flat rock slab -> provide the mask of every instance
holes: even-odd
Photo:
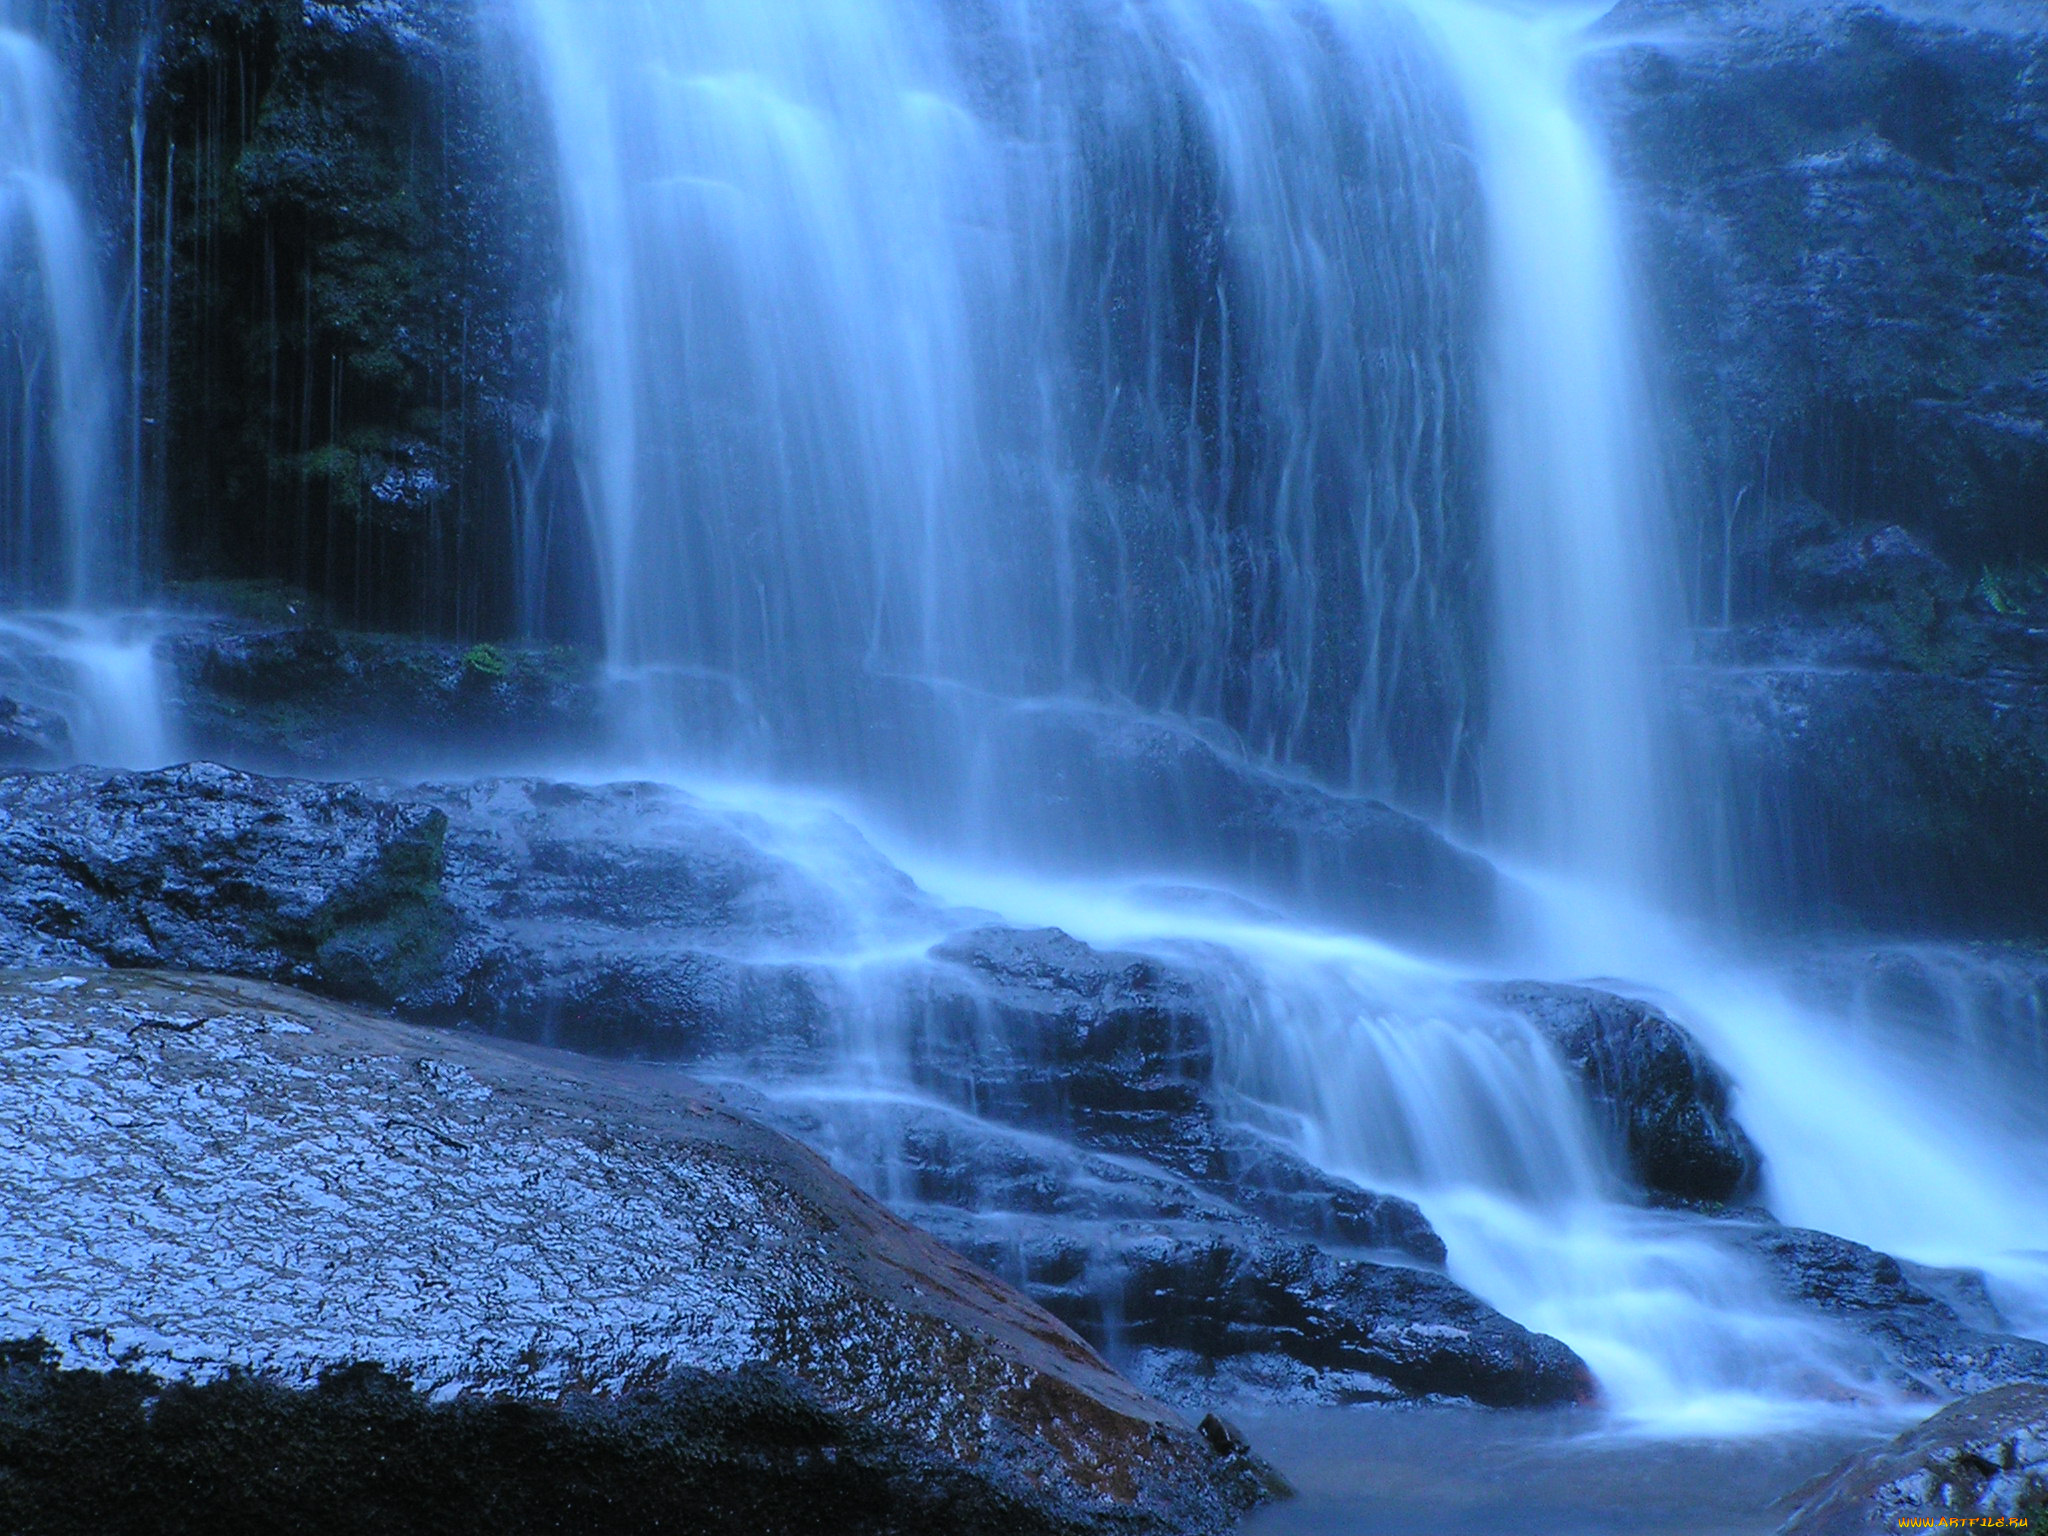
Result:
[[[1171,1531],[1218,1529],[1243,1502],[1241,1468],[1115,1374],[1059,1322],[875,1205],[798,1144],[738,1116],[685,1077],[398,1024],[253,981],[83,970],[8,973],[0,983],[0,1337],[48,1339],[60,1366],[141,1370],[165,1381],[207,1381],[240,1368],[286,1384],[310,1384],[336,1366],[368,1361],[443,1401],[485,1394],[527,1399],[654,1390],[678,1372],[778,1367],[828,1405],[963,1462],[1021,1479],[1087,1518]]]

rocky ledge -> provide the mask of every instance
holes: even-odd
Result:
[[[573,648],[453,643],[300,624],[216,619],[189,623],[161,641],[158,654],[191,752],[289,772],[330,772],[336,764],[406,766],[448,761],[478,750],[559,754],[588,748],[601,732],[595,661]]]
[[[1263,1494],[1267,1474],[1222,1425],[1199,1433],[1117,1377],[1063,1325],[873,1203],[798,1145],[741,1117],[682,1076],[405,1026],[252,982],[61,969],[0,980],[0,1157],[9,1243],[0,1246],[0,1337],[17,1339],[0,1362],[0,1526],[25,1531],[131,1529],[138,1509],[191,1515],[179,1529],[356,1529],[403,1509],[399,1529],[424,1529],[412,1490],[429,1481],[437,1530],[642,1529],[649,1509],[701,1509],[705,1530],[1218,1531]]]

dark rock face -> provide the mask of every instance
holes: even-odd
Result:
[[[1589,988],[1519,982],[1501,989],[1501,1000],[1522,1013],[1549,1036],[1584,1083],[1593,1106],[1638,1182],[1651,1194],[1714,1202],[1735,1200],[1755,1188],[1763,1158],[1730,1112],[1728,1080],[1684,1030],[1649,1005]]]
[[[1728,894],[1766,922],[1818,919],[1917,930],[2038,931],[2048,912],[2038,868],[2048,852],[2048,544],[2048,245],[2048,19],[2028,3],[1923,8],[1849,0],[1627,0],[1602,23],[1608,46],[1589,64],[1591,91],[1605,113],[1662,320],[1669,392],[1685,425],[1671,458],[1691,467],[1707,666],[1687,680],[1701,760],[1726,765],[1725,801],[1741,884]]]
[[[1749,851],[1750,886],[1738,894],[1767,916],[1789,914],[1907,933],[1968,931],[2013,936],[2037,935],[2048,920],[2048,893],[2038,874],[2048,860],[2048,672],[1992,671],[1973,677],[1903,671],[1773,664],[1694,674],[1687,689],[1706,749],[1741,767],[1729,804],[1735,835]]]
[[[2048,1344],[2008,1333],[1979,1276],[1909,1264],[1842,1238],[1796,1228],[1757,1226],[1734,1229],[1763,1261],[1785,1299],[1811,1307],[1861,1333],[1877,1345],[1902,1384],[1938,1397],[1970,1393],[2016,1381],[2048,1381]]]
[[[569,465],[551,424],[551,281],[557,223],[542,124],[513,107],[524,98],[480,8],[450,0],[342,0],[313,6],[267,0],[167,0],[133,38],[109,36],[99,46],[121,64],[119,119],[125,126],[138,43],[147,47],[149,177],[145,178],[143,333],[163,337],[143,405],[152,468],[167,501],[170,569],[180,576],[277,579],[308,589],[350,621],[468,635],[509,633],[548,618],[560,591],[520,592],[513,574],[523,534],[550,546],[577,543],[573,523],[552,513]]]
[[[1718,467],[1715,503],[1738,517],[1766,516],[1801,492],[1851,524],[1900,523],[1964,566],[2048,557],[2048,534],[2036,512],[2048,474],[2048,258],[2038,223],[2048,204],[2048,21],[2029,3],[1933,8],[1837,0],[1629,0],[1602,24],[1611,44],[1593,78],[1636,204],[1695,438]]]
[[[538,752],[587,749],[600,733],[593,665],[586,655],[566,649],[457,644],[311,627],[257,625],[221,619],[168,637],[159,650],[170,674],[186,749],[204,757],[281,771],[429,764],[480,751]]]
[[[118,965],[172,965],[305,983],[345,998],[388,1003],[441,973],[454,935],[453,915],[439,890],[446,815],[429,807],[391,803],[347,786],[256,779],[204,763],[148,774],[115,774],[93,769],[0,778],[0,909],[9,930],[4,942],[19,957],[84,955]]]
[[[1783,1536],[1868,1536],[1900,1530],[1902,1521],[1922,1516],[1928,1523],[1962,1527],[1973,1517],[1985,1525],[2002,1518],[2015,1529],[2038,1530],[2048,1517],[2048,1385],[2018,1384],[1985,1391],[1956,1402],[1880,1449],[1853,1456],[1829,1473],[1787,1498],[1794,1511],[1782,1530]]]

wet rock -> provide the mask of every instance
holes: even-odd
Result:
[[[1763,1158],[1731,1113],[1729,1080],[1682,1028],[1648,1004],[1591,988],[1520,982],[1499,990],[1500,1000],[1525,1015],[1551,1039],[1584,1083],[1590,1102],[1637,1181],[1651,1194],[1718,1203],[1738,1199],[1755,1188]]]
[[[1220,881],[1325,922],[1382,934],[1431,951],[1484,949],[1497,932],[1497,878],[1488,862],[1454,847],[1427,823],[1388,806],[1259,767],[1183,728],[1126,717],[1023,709],[974,721],[997,768],[958,768],[958,779],[1005,803],[1004,825],[1028,860],[1150,873],[1163,881]],[[593,659],[566,647],[471,646],[310,625],[223,620],[191,627],[163,644],[191,751],[265,771],[427,771],[488,753],[517,760],[552,751],[577,756],[603,733]],[[871,790],[882,803],[908,786],[911,798],[899,814],[944,828],[972,815],[943,774],[913,770]],[[874,706],[921,718],[913,703],[891,695]],[[859,769],[825,761],[809,768],[829,780]]]
[[[2032,935],[2048,917],[2048,891],[2038,873],[2048,859],[2048,672],[1999,670],[1975,678],[1794,661],[1699,671],[1686,688],[1702,752],[1740,765],[1741,777],[1727,801],[1740,844],[1755,850],[1746,897],[1764,913],[1880,925],[1891,932]]]
[[[0,696],[0,768],[26,767],[41,768],[56,766],[69,759],[71,751],[69,726],[59,715]]]
[[[535,513],[564,495],[574,471],[550,410],[558,220],[544,123],[494,27],[460,0],[336,0],[281,7],[268,0],[164,0],[163,4],[97,6],[85,69],[99,78],[100,120],[144,109],[136,129],[164,151],[164,172],[137,189],[149,227],[162,231],[160,283],[184,298],[164,314],[153,421],[165,438],[162,532],[169,567],[212,577],[293,581],[351,623],[454,634],[509,635],[564,598],[518,570],[523,550],[575,542]]]
[[[1225,1396],[1325,1405],[1439,1394],[1494,1405],[1580,1401],[1592,1390],[1585,1368],[1565,1346],[1519,1327],[1433,1270],[1318,1246],[1265,1220],[1226,1190],[1204,1189],[1151,1165],[1021,1133],[955,1112],[879,1101],[858,1107],[804,1098],[800,1092],[770,1100],[763,1110],[953,1248],[1011,1282],[1171,1400],[1198,1406]]]
[[[991,1118],[1053,1129],[1093,1149],[1141,1157],[1279,1227],[1353,1247],[1397,1250],[1429,1264],[1443,1262],[1444,1245],[1412,1202],[1368,1191],[1316,1168],[1268,1137],[1228,1123],[1212,1101],[1211,1011],[1194,981],[1152,957],[1096,951],[1057,930],[983,929],[953,937],[931,951],[944,965],[929,984],[916,1048],[921,1065],[947,1097]],[[966,991],[948,988],[959,971],[972,983]]]
[[[1195,1406],[1227,1397],[1331,1405],[1441,1397],[1501,1407],[1589,1402],[1595,1394],[1591,1373],[1564,1344],[1516,1325],[1436,1271],[1338,1255],[1227,1212],[1208,1220],[1167,1221],[1151,1210],[1109,1226],[1087,1226],[1065,1218],[910,1207],[906,1213],[972,1261],[1010,1280],[1167,1399]]]
[[[1984,1287],[1981,1276],[1910,1264],[1849,1240],[1809,1230],[1771,1225],[1740,1225],[1732,1228],[1761,1260],[1784,1299],[1843,1323],[1876,1344],[1901,1384],[1937,1397],[1966,1394],[2017,1381],[2048,1381],[2048,1343],[2011,1334]]]
[[[2048,459],[2048,249],[2039,234],[2048,184],[2048,20],[2026,0],[1930,8],[1852,0],[1628,0],[1608,14],[1589,83],[1605,111],[1661,310],[1674,383],[1713,481],[1697,489],[1738,537],[1801,494],[1853,525],[1900,525],[1974,576],[1980,563],[2048,557],[2037,506]]]
[[[599,733],[598,691],[591,657],[568,648],[473,645],[304,625],[215,620],[171,634],[160,647],[189,751],[269,771],[316,772],[342,765],[359,774],[367,763],[397,770],[474,757],[479,751],[519,754],[586,750]]]
[[[446,816],[431,807],[395,803],[350,786],[262,779],[205,763],[152,772],[117,773],[91,768],[0,777],[0,941],[15,957],[87,955],[118,966],[166,965],[306,983],[341,997],[388,1003],[440,975],[450,954],[455,920],[440,885]]]
[[[1737,895],[1765,924],[1854,922],[1904,931],[2040,931],[2048,906],[2037,871],[2048,854],[2048,526],[2038,514],[2048,470],[2048,213],[2048,13],[2022,0],[1942,7],[1821,0],[1624,0],[1605,19],[1586,83],[1603,110],[1658,307],[1674,428],[1689,440],[1671,459],[1703,466],[1687,487],[1715,604],[1706,669],[1687,684],[1699,732],[1694,761],[1728,763],[1721,800],[1742,860]]]
[[[19,974],[0,982],[0,1098],[11,1126],[4,1200],[11,1243],[0,1256],[0,1336],[47,1340],[47,1354],[14,1350],[0,1383],[0,1427],[10,1468],[83,1397],[112,1410],[84,1424],[70,1411],[64,1455],[105,1454],[140,1482],[69,1490],[73,1497],[294,1501],[322,1496],[318,1465],[367,1466],[365,1479],[323,1485],[326,1498],[371,1502],[424,1476],[426,1447],[450,1452],[452,1488],[482,1499],[492,1471],[526,1448],[600,1508],[609,1472],[628,1508],[652,1495],[632,1477],[651,1469],[657,1488],[709,1484],[722,1510],[762,1509],[761,1478],[781,1466],[816,1491],[849,1477],[882,1529],[976,1528],[1003,1514],[1043,1531],[1218,1531],[1261,1492],[1251,1458],[1217,1455],[1196,1432],[1124,1382],[1058,1322],[882,1210],[793,1143],[732,1113],[687,1080],[382,1021],[256,983],[92,971]],[[188,1384],[152,1419],[137,1406],[152,1389],[117,1370]],[[61,1491],[9,1472],[0,1499],[53,1501]],[[513,1477],[507,1497],[546,1502],[532,1471]],[[275,1428],[311,1462],[256,1445]],[[224,1472],[259,1461],[248,1486],[221,1488]],[[453,1499],[471,1523],[498,1508]],[[417,1435],[389,1464],[372,1452]]]
[[[2037,1530],[2048,1515],[2048,1384],[2001,1386],[1957,1401],[1881,1448],[1856,1454],[1785,1500],[1794,1508],[1781,1536],[1865,1536],[1896,1532],[1910,1519],[1953,1528],[2002,1520],[2015,1529]]]
[[[1127,1278],[1119,1301],[1122,1339],[1130,1349],[1178,1348],[1209,1362],[1228,1362],[1235,1356],[1279,1357],[1348,1382],[1347,1398],[1441,1396],[1498,1407],[1591,1402],[1596,1394],[1591,1374],[1568,1347],[1507,1320],[1440,1274],[1422,1269],[1344,1261],[1310,1244],[1280,1240],[1240,1241],[1215,1233],[1191,1237],[1162,1235],[1135,1240],[1122,1253]]]
[[[843,986],[846,960],[873,937],[869,922],[890,933],[927,933],[940,924],[935,905],[845,822],[821,812],[802,852],[827,868],[776,851],[777,829],[746,811],[715,807],[679,791],[649,784],[578,786],[508,778],[411,791],[448,815],[445,886],[461,919],[462,936],[437,984],[404,999],[409,1013],[608,1054],[636,1054],[688,1060],[719,1054],[765,1063],[816,1050],[859,1003]]]
[[[849,1109],[791,1124],[878,1192],[983,1258],[981,1215],[1042,1215],[1049,1226],[1001,1270],[1106,1346],[1128,1316],[1151,1320],[1141,1347],[1192,1356],[1217,1345],[1237,1304],[1259,1346],[1229,1351],[1304,1367],[1325,1381],[1371,1375],[1373,1392],[1444,1392],[1484,1401],[1551,1400],[1563,1391],[1551,1345],[1493,1315],[1428,1353],[1385,1343],[1404,1306],[1416,1327],[1435,1327],[1442,1307],[1478,1304],[1440,1276],[1361,1289],[1343,1276],[1374,1254],[1440,1266],[1445,1247],[1415,1205],[1324,1173],[1278,1141],[1235,1122],[1215,1093],[1209,1019],[1195,979],[1152,957],[1097,951],[1062,933],[974,927],[933,903],[846,824],[825,813],[799,831],[655,785],[568,786],[513,779],[392,793],[270,780],[203,766],[151,774],[74,773],[0,780],[0,804],[17,812],[0,830],[0,904],[21,953],[237,971],[390,1002],[409,1016],[599,1052],[699,1063],[782,1084],[875,1029],[910,1087],[1041,1141],[1037,1153],[928,1127],[895,1127],[869,1145],[848,1141]],[[1218,1299],[1170,1293],[1209,1285],[1222,1253],[1238,1282]],[[1354,1343],[1312,1359],[1317,1328]],[[1165,1222],[1177,1233],[1163,1255],[1145,1249]],[[1344,1256],[1333,1271],[1314,1258],[1319,1243]],[[883,965],[864,959],[879,945],[903,954]],[[917,944],[954,930],[922,958]]]

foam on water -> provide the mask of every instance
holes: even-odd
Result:
[[[157,645],[168,625],[164,616],[150,613],[18,612],[0,615],[0,694],[62,722],[62,756],[76,762],[131,769],[161,767],[179,757]]]

